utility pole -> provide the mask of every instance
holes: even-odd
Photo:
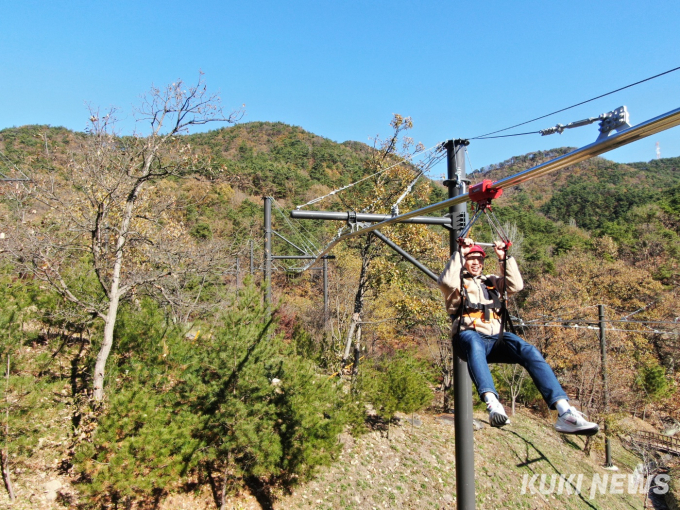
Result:
[[[456,487],[457,510],[475,510],[475,493],[473,420],[472,407],[472,386],[467,367],[467,363],[460,358],[453,349],[454,407]],[[449,198],[465,194],[469,183],[466,179],[465,160],[465,147],[469,144],[468,140],[455,139],[447,141],[445,146],[447,150],[447,179],[444,183],[448,188],[448,194]],[[449,213],[452,219],[452,229],[450,233],[450,256],[454,255],[458,248],[458,236],[467,223],[467,205],[464,201],[449,208]]]
[[[271,223],[272,197],[264,197],[264,223],[265,231],[264,254],[264,281],[263,281],[265,288],[265,304],[270,311],[272,302],[271,287],[271,278],[272,262],[271,243],[272,225]]]
[[[605,467],[609,468],[613,467],[611,456],[611,447],[608,432],[609,397],[606,350],[605,329],[605,309],[604,305],[600,304],[598,306],[599,324],[599,331],[601,354],[601,360],[602,370],[601,372],[603,384],[604,407],[605,415],[604,427],[605,441],[605,453],[606,457],[605,462]]]

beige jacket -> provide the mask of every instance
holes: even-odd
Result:
[[[458,310],[461,302],[460,281],[462,263],[460,253],[456,252],[449,260],[438,280],[438,284],[444,296],[446,309],[449,315],[454,315]],[[507,275],[486,275],[489,281],[498,291],[502,295],[504,286],[507,280],[507,288],[508,296],[523,290],[523,281],[514,257],[507,257]],[[494,336],[500,332],[500,319],[496,314],[492,314],[488,323],[482,318],[471,316],[474,314],[466,310],[463,316],[462,330],[473,328],[480,333]],[[465,283],[470,302],[486,304],[494,302],[489,295],[487,287],[482,281],[483,276],[473,277],[466,272]],[[458,321],[455,320],[452,327],[452,335],[458,330]],[[501,274],[504,268],[501,263]]]

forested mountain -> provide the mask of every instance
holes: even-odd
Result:
[[[206,199],[187,208],[186,219],[188,226],[204,222],[219,231],[227,227],[224,223],[245,226],[250,230],[262,228],[254,217],[261,215],[261,196],[273,196],[288,207],[302,203],[357,180],[365,175],[364,161],[373,149],[359,142],[337,143],[283,123],[253,122],[188,136],[187,141],[204,156],[210,158],[210,171],[195,175],[190,187],[205,188]],[[668,158],[642,163],[619,164],[598,157],[507,190],[498,203],[500,216],[516,223],[525,236],[558,232],[560,224],[568,224],[598,236],[609,235],[618,241],[630,240],[621,227],[632,210],[654,203],[669,214],[674,210],[680,183],[680,158]],[[75,140],[84,135],[64,129],[45,126],[26,126],[21,128],[6,129],[0,132],[0,151],[27,171],[39,173],[46,163],[45,154],[64,164]],[[473,182],[483,179],[498,180],[568,152],[567,148],[522,155],[471,173]],[[236,195],[228,204],[222,203],[218,196],[226,183]],[[554,240],[541,243],[559,253],[565,250],[564,241]],[[432,200],[444,198],[444,190],[437,187]],[[329,208],[327,201],[314,207]],[[344,209],[336,201],[335,208]],[[185,193],[199,193],[193,189]]]
[[[323,318],[320,271],[294,272],[281,265],[274,275],[274,320],[261,301],[263,196],[274,196],[284,214],[275,215],[273,228],[294,241],[327,242],[341,225],[316,221],[288,224],[284,217],[288,209],[370,175],[402,157],[390,144],[337,143],[283,123],[253,122],[169,139],[134,196],[129,238],[115,251],[120,222],[132,195],[124,186],[137,172],[135,154],[145,139],[111,136],[91,145],[98,135],[40,125],[0,130],[0,173],[10,175],[15,164],[35,182],[3,184],[0,205],[1,260],[0,325],[8,334],[0,340],[3,366],[10,366],[2,416],[6,416],[4,457],[26,493],[35,480],[26,474],[41,462],[76,488],[61,495],[63,506],[152,505],[172,492],[211,491],[215,501],[248,483],[283,488],[300,483],[337,457],[339,431],[365,427],[365,403],[389,422],[397,411],[411,412],[430,404],[443,406],[451,384],[448,323],[436,285],[373,239],[354,239],[335,248],[329,276],[330,317]],[[572,398],[601,422],[632,413],[650,419],[660,431],[677,419],[680,351],[677,303],[680,268],[680,157],[626,165],[595,158],[505,191],[493,209],[510,234],[527,285],[510,306],[522,333],[546,355]],[[413,177],[413,166],[405,165],[316,204],[310,208],[385,212]],[[127,250],[120,272],[122,295],[105,382],[106,399],[92,399],[92,375],[103,335],[116,253]],[[420,226],[400,226],[383,232],[438,273],[448,257],[448,232]],[[611,413],[603,409],[598,345],[592,330],[599,304],[605,304],[610,323]],[[502,178],[570,151],[562,148],[519,156],[469,174],[472,181]],[[538,409],[542,403],[531,383],[499,367],[495,374],[502,397]],[[445,198],[443,185],[422,178],[399,208],[404,211]],[[471,232],[477,240],[490,241],[490,231],[483,223]],[[276,239],[274,253],[297,253],[292,247]],[[254,246],[254,275],[249,272],[250,241]],[[106,173],[117,164],[118,174]]]

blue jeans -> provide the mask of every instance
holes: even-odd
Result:
[[[527,370],[537,388],[550,408],[560,399],[569,400],[558,381],[553,371],[536,348],[515,334],[504,331],[503,342],[498,341],[498,335],[486,335],[471,329],[460,332],[453,340],[453,345],[456,352],[463,360],[467,361],[469,373],[481,398],[484,393],[490,392],[498,396],[489,367],[487,363],[498,363],[519,364]]]

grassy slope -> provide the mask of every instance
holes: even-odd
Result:
[[[293,495],[285,496],[275,505],[276,509],[297,508],[301,509],[428,508],[455,508],[455,473],[454,428],[432,415],[422,416],[423,426],[414,429],[408,424],[392,429],[390,441],[380,432],[372,432],[354,440],[348,440],[341,460],[312,482],[299,488]],[[610,472],[603,470],[601,454],[597,451],[587,458],[583,453],[584,440],[575,436],[563,436],[552,430],[553,421],[522,411],[512,419],[512,424],[501,429],[486,427],[475,433],[475,459],[477,506],[478,510],[504,508],[624,509],[641,508],[644,495],[598,495],[590,499],[590,481],[594,472],[603,475]],[[585,474],[581,495],[561,495],[521,494],[523,476],[535,474],[547,474],[548,485],[552,474]],[[613,442],[613,459],[622,474],[632,473],[638,461],[636,457],[624,449],[618,441]],[[475,412],[476,419],[486,422],[486,412]]]
[[[430,415],[424,415],[422,427],[412,429],[410,425],[393,426],[389,441],[384,432],[374,431],[358,438],[344,437],[345,447],[339,461],[319,474],[316,479],[300,486],[291,495],[280,494],[273,509],[368,509],[372,508],[409,509],[454,509],[456,504],[455,494],[454,428]],[[643,495],[597,495],[590,500],[590,481],[594,473],[605,474],[600,451],[588,458],[582,453],[583,440],[577,437],[564,437],[552,431],[552,422],[522,412],[513,419],[513,424],[502,429],[485,428],[475,433],[475,458],[477,505],[478,510],[505,508],[621,509],[642,508]],[[75,495],[69,478],[57,471],[58,442],[42,449],[14,480],[18,501],[11,507],[19,510],[56,508],[72,508],[67,501],[49,502],[46,483],[57,481],[61,487],[58,492],[65,495]],[[547,474],[549,483],[551,474],[584,473],[582,495],[561,495],[521,494],[523,475]],[[192,510],[215,508],[212,496],[205,490],[198,494],[171,495],[160,505],[161,510],[181,508]],[[639,460],[615,440],[613,444],[613,457],[620,473],[627,474],[632,472]],[[235,510],[255,510],[261,507],[252,495],[229,498],[227,508]],[[6,492],[0,493],[0,507],[6,508],[9,504]],[[486,413],[476,413],[476,418],[486,421]]]

